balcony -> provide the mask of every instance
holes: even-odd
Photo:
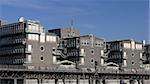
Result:
[[[60,50],[56,50],[51,53],[54,55],[61,56],[61,51]]]
[[[102,58],[108,58],[108,56],[106,55],[101,55]]]
[[[123,59],[127,59],[127,56],[123,56]]]
[[[20,53],[24,53],[24,49],[22,48],[20,49],[15,49],[11,52],[14,54]]]
[[[38,31],[33,30],[35,31],[31,30],[27,30],[26,28],[26,33],[36,34],[40,34],[42,32]]]
[[[146,61],[146,58],[142,57],[140,57],[140,60],[145,61]]]
[[[29,51],[27,48],[25,51],[26,54],[31,54],[32,52],[33,51]]]
[[[80,53],[80,56],[86,56],[86,54],[84,53]]]

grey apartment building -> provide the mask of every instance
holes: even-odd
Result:
[[[146,59],[144,63],[146,64],[150,64],[150,45],[148,44],[144,46],[144,55]]]
[[[52,55],[53,47],[56,47],[57,45],[57,39],[58,39],[56,35],[51,33],[45,32],[44,28],[43,27],[39,22],[40,21],[26,20],[24,18],[20,18],[18,22],[9,24],[5,24],[0,26],[0,64],[14,65],[18,65],[39,66],[51,66],[53,61],[52,59],[53,59]]]
[[[44,27],[41,25],[39,21],[24,19],[22,16],[17,23],[6,24],[5,22],[1,22],[0,29],[0,64],[15,65],[20,65],[29,66],[29,68],[44,67],[49,67],[59,65],[75,65],[83,68],[87,68],[92,69],[96,66],[100,67],[105,66],[109,64],[115,64],[123,68],[141,68],[142,62],[143,60],[144,62],[143,56],[143,52],[144,52],[142,43],[131,39],[127,40],[122,40],[112,41],[106,42],[104,38],[99,38],[91,34],[87,35],[80,35],[80,31],[77,29],[73,27],[51,29],[47,31],[45,31]],[[149,45],[145,45],[145,51],[147,59],[147,63],[149,63]]]
[[[107,48],[109,52],[107,62],[112,62],[117,64],[121,67],[124,68],[128,68],[132,69],[131,68],[133,69],[140,68],[140,65],[142,65],[143,55],[143,44],[140,42],[138,42],[132,39],[128,39],[130,40],[120,40],[107,42]]]
[[[84,35],[80,35],[80,30],[72,26],[64,28],[59,28],[49,29],[47,32],[45,29],[39,21],[26,19],[22,17],[16,22],[14,23],[8,23],[5,21],[0,21],[0,65],[4,66],[7,65],[17,65],[22,66],[27,69],[24,70],[49,70],[47,71],[54,70],[59,71],[63,70],[68,71],[66,70],[70,69],[70,71],[79,71],[83,72],[83,76],[85,75],[84,72],[89,73],[89,74],[94,72],[94,76],[96,76],[98,71],[100,72],[107,71],[113,71],[117,74],[121,70],[125,72],[128,70],[130,71],[135,70],[139,70],[139,71],[144,69],[148,71],[150,70],[150,46],[149,44],[145,45],[141,42],[132,39],[122,40],[111,41],[107,41],[103,38],[96,37],[95,35],[90,34]],[[42,84],[42,82],[45,84],[61,84],[65,83],[64,80],[60,79],[57,80],[53,79],[40,79],[41,83],[40,83],[38,79],[26,79],[18,80],[20,79],[15,79],[16,81],[12,79],[7,79],[14,84],[13,82],[22,81],[21,82],[17,84],[24,84],[23,81],[26,84]],[[78,81],[82,84],[95,84],[94,80],[88,79],[82,79]],[[102,82],[108,82],[105,84],[120,84],[120,81],[125,81],[118,79],[114,80],[110,80],[104,79],[105,81]],[[9,82],[6,80],[0,79],[0,83],[5,84]],[[72,79],[72,84],[76,84],[77,79]],[[123,84],[127,84],[130,82],[130,78],[129,80],[125,80],[126,83],[121,83]],[[70,81],[65,84],[70,84],[71,84],[70,79],[66,81]],[[99,82],[102,81],[101,78]],[[55,83],[59,81],[61,82],[57,83]]]
[[[9,24],[4,24],[0,26],[0,39],[1,37],[0,44],[0,64],[15,65],[20,65],[29,66],[29,68],[34,68],[37,66],[48,67],[56,65],[64,64],[65,65],[74,65],[76,64],[83,67],[90,68],[94,68],[96,61],[98,66],[103,66],[104,64],[104,55],[105,43],[104,39],[99,38],[94,36],[95,35],[86,35],[80,36],[80,34],[79,30],[72,27],[66,28],[60,28],[48,30],[48,32],[44,30],[43,26],[41,25],[39,21],[29,20],[23,19],[25,18],[20,18],[18,22]]]
[[[72,28],[67,28],[63,29],[55,29],[49,30],[50,33],[54,33],[59,37],[60,37],[59,41],[59,45],[57,49],[55,50],[55,54],[54,54],[56,57],[58,62],[59,60],[62,63],[68,62],[70,64],[77,64],[81,67],[90,68],[94,68],[95,66],[95,62],[97,62],[98,66],[104,65],[104,55],[105,43],[104,39],[98,38],[93,35],[86,35],[80,36],[79,30]],[[58,53],[62,52],[61,53],[61,54]],[[63,61],[64,60],[66,61]]]

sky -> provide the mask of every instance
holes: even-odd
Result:
[[[98,37],[103,38],[104,38],[109,41],[110,40],[130,39],[134,39],[138,41],[146,40],[147,42],[150,41],[149,10],[149,1],[147,0],[0,0],[0,19],[6,20],[11,23],[17,21],[19,17],[24,17],[28,19],[39,20],[46,30],[51,29],[62,27],[69,27],[71,23],[71,20],[73,20],[73,26],[79,29],[81,34],[81,35],[92,34],[93,34]]]

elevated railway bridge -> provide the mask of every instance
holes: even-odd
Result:
[[[6,65],[8,66],[1,65],[0,68],[0,84],[146,84],[150,84],[150,82],[144,82],[150,80],[150,71],[141,69],[137,70],[128,70],[120,71],[112,69],[100,68],[95,70],[81,69],[63,68],[53,67],[34,68],[30,69],[22,66],[14,66]],[[117,81],[114,83],[112,82],[110,83],[109,80],[113,81]],[[72,82],[69,82],[70,81]]]

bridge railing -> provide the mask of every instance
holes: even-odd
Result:
[[[0,69],[26,69],[26,67],[21,65],[0,65]]]
[[[71,67],[67,68],[53,67],[36,67],[34,66],[30,67],[32,66],[28,67],[20,65],[0,65],[0,70],[11,70],[9,69],[13,70],[11,69],[16,70],[26,70],[31,71],[29,70],[34,71],[41,71],[56,72],[73,72],[78,73],[79,72],[80,73],[82,72],[87,73],[91,73],[89,72],[94,73],[96,72],[95,69],[91,70],[86,69],[82,70],[84,69],[78,69],[80,70],[73,68],[69,68]],[[112,69],[102,68],[98,68],[97,72],[100,73],[108,73],[112,74],[110,73],[117,74],[119,73],[124,74],[150,74],[150,70],[138,69],[125,69],[121,71],[116,69]]]

